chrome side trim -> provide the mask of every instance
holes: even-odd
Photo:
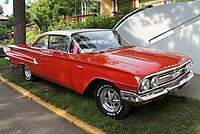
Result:
[[[32,65],[33,63],[34,68],[37,64],[38,66],[38,64],[35,58],[34,57],[33,61],[27,60],[13,55],[9,55],[9,56],[14,58],[20,60],[31,63]],[[10,58],[9,59],[10,61]]]
[[[51,57],[52,55],[52,54],[39,51],[35,50],[33,50],[21,47],[14,45],[8,45],[9,48],[15,48],[21,50],[22,50],[33,53],[45,56],[47,56]]]
[[[36,66],[38,64],[35,58],[34,57],[33,62]]]
[[[10,61],[10,58],[9,57],[5,57],[5,61],[6,60]]]
[[[34,57],[33,61],[33,65],[35,68],[37,64],[38,66],[38,63]]]
[[[144,95],[139,95],[135,93],[122,90],[120,90],[121,99],[132,102],[132,103],[136,103],[143,104],[147,103],[153,100],[153,99],[166,94],[171,93],[169,92],[174,91],[172,90],[181,86],[192,79],[194,76],[193,72],[192,71],[186,76],[187,77],[183,79],[178,82],[177,84],[170,87],[170,86],[165,88],[159,92],[156,93],[152,92],[148,93]]]

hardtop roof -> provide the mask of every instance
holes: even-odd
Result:
[[[63,30],[51,31],[43,33],[42,36],[45,35],[65,35],[70,36],[75,33],[86,32],[99,31],[103,31],[112,30],[110,29],[74,29],[70,30]]]

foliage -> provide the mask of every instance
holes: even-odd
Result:
[[[26,44],[30,44],[30,45],[34,43],[36,39],[40,37],[40,34],[35,34],[34,32],[30,31],[28,32],[26,32]]]
[[[64,20],[60,20],[62,21],[52,23],[48,28],[48,31],[59,30],[63,30],[67,29],[67,22]]]
[[[6,35],[7,29],[5,28],[0,28],[0,42],[1,40],[0,45],[8,45],[9,43],[8,37]]]
[[[33,16],[33,20],[37,23],[41,30],[43,32],[47,31],[49,26],[54,25],[53,23],[59,22],[61,20],[68,15],[69,16],[74,15],[76,9],[76,13],[80,14],[80,0],[76,0],[77,3],[75,8],[75,5],[74,7],[75,1],[71,0],[68,1],[64,0],[38,0],[37,2],[33,3],[32,7],[30,12],[31,12]]]
[[[88,2],[87,7],[87,11],[88,9],[89,14],[100,14],[101,6],[101,2],[92,0],[90,1],[86,1]]]
[[[14,39],[11,39],[9,43],[11,45],[15,44],[14,43]]]
[[[8,15],[8,19],[5,23],[7,31],[13,29],[14,25],[13,14],[9,16]],[[25,23],[27,24],[33,22],[31,14],[32,13],[28,11],[30,11],[30,7],[28,6],[26,6],[25,19]]]
[[[71,28],[74,29],[94,28],[99,29],[97,28],[102,29],[100,28],[105,29],[112,29],[114,26],[119,20],[119,18],[117,17],[113,17],[100,15],[94,18],[89,18],[82,22],[76,22],[72,23]]]
[[[6,22],[6,28],[8,29],[12,29],[14,25],[13,19],[13,15],[9,16],[7,21]]]
[[[30,12],[25,12],[25,23],[27,24],[32,22],[31,17],[31,16]]]
[[[7,31],[7,29],[0,28],[0,36],[2,35],[6,35],[5,34]]]
[[[10,40],[8,39],[3,39],[2,41],[1,39],[0,45],[9,45],[10,44]]]
[[[3,14],[4,13],[2,5],[0,5],[0,14]]]

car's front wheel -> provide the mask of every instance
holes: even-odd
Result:
[[[119,119],[123,117],[128,113],[129,109],[130,106],[128,105],[126,101],[122,100],[121,99],[119,91],[119,89],[115,86],[114,85],[107,82],[101,82],[96,89],[95,96],[96,102],[99,108],[104,114],[112,117],[116,119]]]
[[[24,65],[23,68],[23,72],[25,80],[30,81],[34,81],[35,77],[30,70],[28,66]]]

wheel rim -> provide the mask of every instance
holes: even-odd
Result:
[[[32,79],[31,78],[31,72],[27,66],[25,66],[24,69],[25,78],[28,80]]]
[[[108,111],[109,112],[113,113],[118,111],[120,107],[121,103],[120,97],[119,95],[114,89],[110,88],[105,88],[101,91],[100,96],[100,101],[104,109]]]

